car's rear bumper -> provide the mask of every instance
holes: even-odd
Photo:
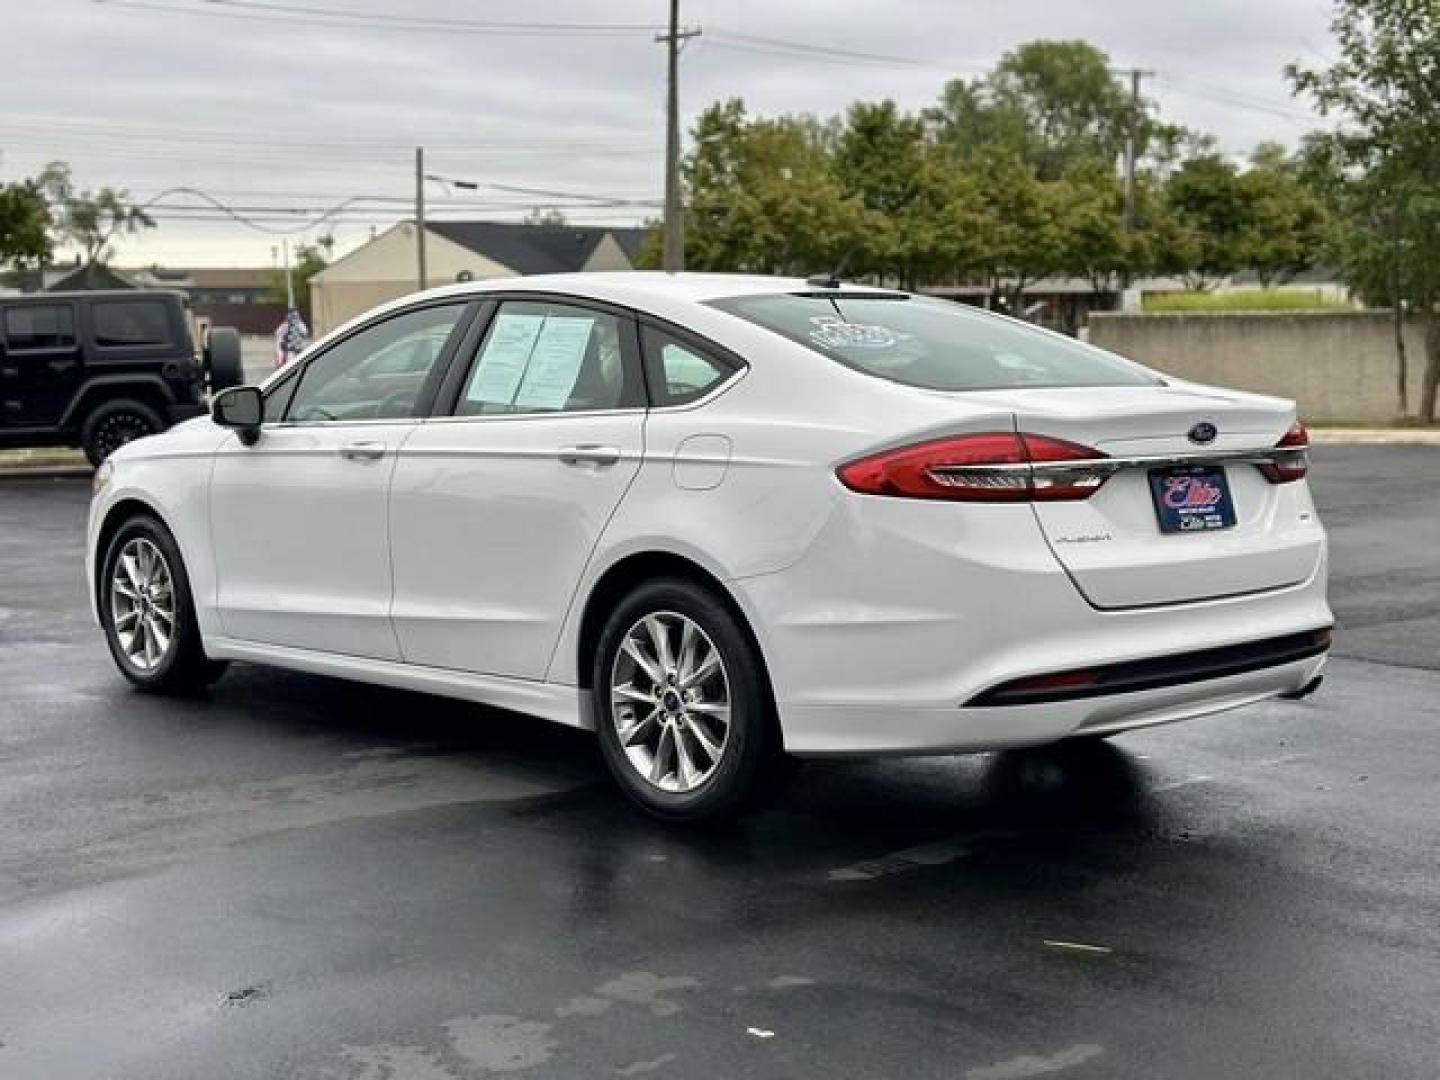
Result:
[[[937,754],[1018,747],[1048,743],[1074,736],[1115,732],[1213,714],[1300,690],[1320,674],[1327,658],[1319,656],[1240,675],[1156,689],[1040,704],[957,708],[888,708],[877,706],[790,706],[785,713],[787,750],[803,756]]]
[[[998,748],[1057,740],[1081,731],[1115,730],[1209,713],[1300,690],[1325,664],[1321,653],[1273,653],[1257,668],[1224,665],[1163,685],[1145,681],[1113,692],[1031,703],[971,704],[1014,680],[1230,649],[1316,631],[1334,622],[1325,598],[1326,567],[1323,546],[1313,574],[1299,585],[1213,600],[1119,611],[1098,611],[1083,598],[1040,537],[1027,506],[988,506],[962,516],[901,499],[880,512],[837,513],[802,560],[784,571],[731,582],[759,637],[773,684],[787,750],[801,754],[918,754]]]

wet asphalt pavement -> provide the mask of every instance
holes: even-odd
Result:
[[[534,721],[422,696],[237,665],[206,700],[155,700],[128,691],[86,616],[80,560],[87,485],[77,480],[0,480],[0,1079],[313,1077],[319,1080],[458,1080],[479,1077],[875,1077],[918,1078],[1439,1077],[1440,1063],[1440,448],[1320,447],[1313,482],[1332,537],[1337,648],[1324,689],[1308,702],[1267,704],[1078,750],[806,766],[773,809],[721,831],[679,831],[640,819],[607,784],[589,737]]]

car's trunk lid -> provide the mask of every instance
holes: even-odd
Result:
[[[1018,429],[1089,446],[1112,458],[1140,459],[1113,473],[1093,496],[1082,501],[1035,502],[1034,511],[1048,543],[1083,595],[1098,608],[1118,609],[1196,601],[1285,587],[1303,582],[1313,573],[1322,552],[1323,538],[1304,484],[1271,484],[1254,464],[1222,460],[1229,453],[1272,449],[1294,422],[1293,408],[1281,400],[1208,388],[1169,385],[1153,387],[1085,388],[1000,391],[985,395],[1012,408]],[[1149,475],[1163,464],[1144,458],[1204,460],[1209,455],[1223,472],[1237,519],[1232,527],[1207,531],[1162,533]]]

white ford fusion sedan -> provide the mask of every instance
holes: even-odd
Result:
[[[835,282],[717,275],[601,274],[501,280],[422,293],[377,309],[334,332],[260,386],[225,390],[205,417],[123,447],[96,474],[86,559],[93,609],[121,673],[144,690],[188,689],[217,678],[228,660],[257,662],[471,699],[596,731],[613,776],[639,805],[666,819],[695,819],[735,812],[770,787],[782,755],[934,754],[1030,745],[1174,721],[1316,687],[1330,641],[1325,537],[1306,483],[1307,438],[1290,402],[1181,382],[1061,336],[953,303]]]

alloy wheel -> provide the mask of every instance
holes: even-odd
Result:
[[[163,554],[155,543],[144,537],[136,537],[124,545],[115,562],[110,583],[110,609],[112,625],[120,649],[128,663],[141,672],[152,672],[167,658],[175,643],[177,628],[176,601],[172,574]]]
[[[724,758],[730,734],[730,686],[723,658],[712,640],[696,622],[681,614],[667,611],[645,614],[625,633],[613,665],[610,683],[611,721],[630,765],[648,784],[662,791],[682,794],[696,790],[709,780]]]

